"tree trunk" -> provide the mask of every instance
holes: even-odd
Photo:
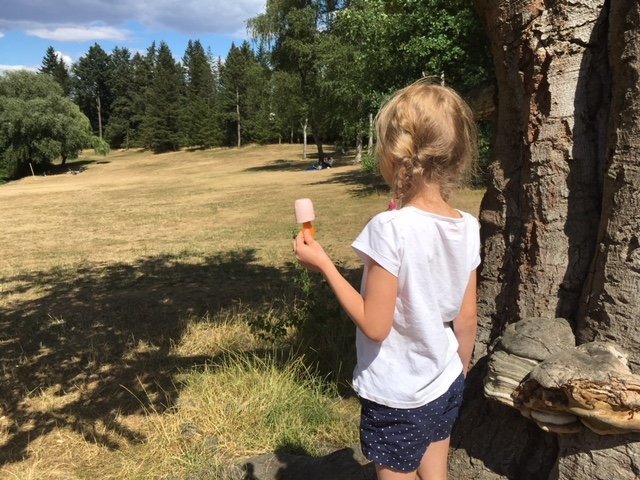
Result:
[[[632,369],[640,371],[640,303],[637,299],[640,289],[640,196],[638,191],[640,184],[640,83],[640,7],[637,1],[624,1],[618,0],[611,3],[611,18],[609,36],[610,60],[613,80],[612,97],[612,113],[609,124],[607,171],[604,180],[602,215],[598,235],[598,245],[590,277],[583,296],[583,317],[578,319],[577,335],[580,342],[606,339],[614,341],[629,352]]]
[[[101,100],[100,95],[97,95],[96,100],[98,123],[99,137],[102,141],[103,135],[102,123],[101,104]]]
[[[640,144],[638,86],[638,4],[632,0],[535,0],[473,0],[485,24],[494,58],[498,97],[496,136],[490,173],[491,180],[481,206],[483,258],[478,294],[479,330],[473,368],[469,375],[466,403],[452,439],[451,479],[567,479],[633,478],[638,469],[638,444],[631,438],[546,434],[513,410],[483,398],[482,387],[489,345],[502,333],[506,325],[528,317],[567,318],[574,325],[579,341],[611,337],[633,351],[632,365],[638,366],[640,333],[638,292],[640,288],[640,212],[638,148]],[[603,193],[604,168],[608,169]],[[609,331],[616,323],[619,327],[610,335]],[[610,99],[612,78],[614,101]]]
[[[368,141],[367,152],[368,156],[373,154],[374,136],[374,123],[373,114],[369,113],[369,130]]]
[[[315,132],[318,130],[312,130],[314,133],[313,138],[314,136],[314,141],[316,145],[318,154],[318,163],[322,163],[324,159],[324,155],[322,139]]]
[[[239,95],[239,91],[237,87],[236,92],[236,103],[237,125],[237,147],[240,148],[241,146],[241,118],[240,114]]]
[[[356,138],[356,154],[354,159],[354,163],[359,164],[362,162],[363,145],[362,136],[363,135],[358,134]]]
[[[300,124],[302,125],[303,133],[303,159],[305,159],[306,161],[307,155],[307,136],[308,120],[309,119],[305,118],[304,123]]]
[[[585,284],[576,329],[578,343],[602,340],[613,342],[628,351],[630,367],[638,373],[640,369],[640,242],[640,97],[640,6],[636,0],[612,0],[610,5],[608,41],[612,83],[606,170],[602,195],[602,212],[597,239],[597,247],[588,280]],[[583,436],[561,436],[559,440],[560,453],[552,478],[576,478],[574,471],[582,472],[580,478],[635,479],[640,478],[640,434],[603,438],[587,431]]]

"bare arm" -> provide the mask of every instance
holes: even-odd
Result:
[[[472,356],[476,338],[477,330],[477,308],[476,279],[476,270],[471,273],[469,280],[463,299],[462,305],[459,313],[453,322],[453,330],[459,344],[458,352],[463,364],[463,372],[466,378],[466,376]]]
[[[367,337],[374,341],[381,342],[388,336],[392,326],[397,292],[397,278],[373,261],[369,266],[366,288],[366,297],[362,296],[340,273],[319,244],[308,232],[303,236],[302,232],[297,236],[294,247],[298,261],[305,267],[322,273],[333,290],[339,302],[350,318]]]

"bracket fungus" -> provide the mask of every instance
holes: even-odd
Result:
[[[575,345],[575,340],[569,323],[564,319],[526,318],[519,322],[508,325],[503,334],[498,340],[489,359],[487,375],[484,384],[485,395],[513,407],[512,393],[529,372],[543,360],[555,353]]]
[[[626,354],[614,344],[603,342],[593,342],[574,347],[570,328],[566,320],[530,318],[508,326],[490,357],[488,372],[485,381],[485,395],[516,408],[526,417],[537,423],[542,430],[564,434],[579,432],[584,426],[601,435],[640,432],[640,376],[632,373],[628,366]],[[529,364],[529,370],[523,374]]]

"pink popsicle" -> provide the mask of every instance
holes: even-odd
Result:
[[[308,229],[311,232],[312,236],[315,236],[315,229],[311,223],[315,218],[315,214],[313,204],[311,200],[306,198],[295,200],[294,206],[296,219],[296,222],[303,224],[303,231]]]

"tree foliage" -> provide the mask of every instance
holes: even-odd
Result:
[[[72,68],[73,76],[72,84],[74,97],[83,112],[90,119],[93,130],[101,137],[104,126],[108,123],[113,99],[109,83],[110,61],[109,55],[97,43],[90,47],[86,55],[82,57]]]
[[[68,68],[59,54],[56,53],[53,46],[49,46],[46,52],[39,70],[40,73],[51,75],[58,83],[61,87],[65,96],[69,96],[71,89],[71,80]]]
[[[134,98],[136,94],[134,78],[134,65],[131,59],[131,55],[129,49],[116,47],[109,56],[108,65],[107,85],[113,99],[109,109],[110,113],[108,122],[105,128],[105,137],[108,143],[116,148],[123,147],[127,148],[132,146],[135,126]]]
[[[188,120],[185,126],[186,146],[196,146],[205,148],[220,144],[221,140],[221,134],[218,123],[217,95],[218,91],[213,61],[207,54],[199,40],[192,42],[190,39],[183,60],[185,74],[186,88],[185,108]]]
[[[91,143],[92,135],[88,119],[72,101],[64,96],[62,89],[52,76],[21,71],[7,73],[0,77],[0,169],[6,177],[18,176],[28,172],[30,162],[35,168],[47,166],[60,157],[64,163],[68,158],[76,158],[81,149],[88,147]]]
[[[323,142],[333,142],[348,148],[372,139],[371,117],[390,93],[424,76],[444,76],[446,82],[464,93],[478,86],[487,84],[491,75],[488,51],[480,25],[468,2],[460,0],[268,0],[264,12],[249,21],[248,25],[253,41],[231,46],[226,58],[212,58],[199,40],[190,40],[180,63],[175,60],[166,43],[152,44],[144,54],[117,47],[109,54],[96,43],[71,68],[71,97],[90,120],[92,131],[104,136],[111,148],[143,147],[158,152],[188,147],[240,146],[252,142],[299,141],[309,133],[318,147],[321,157]],[[64,88],[66,68],[53,47],[48,47],[40,71],[50,75]]]
[[[178,150],[183,143],[184,135],[184,112],[183,108],[184,96],[184,79],[181,66],[175,61],[169,47],[165,42],[161,42],[158,51],[152,80],[148,90],[146,109],[142,127],[144,146],[157,153],[174,150]]]

